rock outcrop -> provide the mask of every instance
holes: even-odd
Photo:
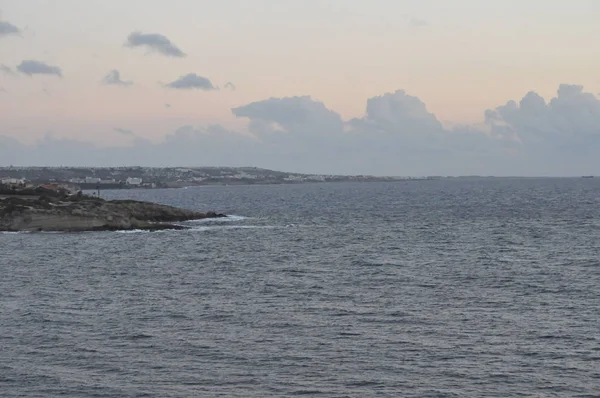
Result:
[[[137,229],[155,230],[162,229],[182,229],[186,227],[175,223],[189,220],[224,217],[224,215],[215,213],[202,213],[154,203],[125,200],[115,200],[111,201],[85,196],[57,197],[41,196],[37,197],[27,196],[11,196],[0,200],[0,231],[70,231],[128,230]]]

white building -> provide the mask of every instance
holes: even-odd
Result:
[[[286,181],[302,181],[305,179],[301,176],[291,175],[289,175],[283,179]]]
[[[256,179],[257,177],[256,175],[250,174],[242,171],[242,172],[239,173],[232,176],[232,178],[239,179]]]
[[[0,179],[0,183],[4,184],[5,185],[24,185],[25,183],[25,179],[20,179],[14,178],[7,177]]]
[[[85,177],[85,183],[90,184],[96,184],[100,183],[101,179],[96,177]]]
[[[127,186],[128,185],[139,186],[142,184],[143,180],[140,178],[128,177],[126,181]]]

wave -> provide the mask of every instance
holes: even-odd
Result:
[[[140,229],[128,230],[114,231],[115,233],[124,234],[152,233],[159,233],[176,232],[180,233],[193,232],[199,232],[216,231],[223,230],[258,229],[273,229],[277,226],[273,226],[265,225],[267,226],[255,225],[213,225],[191,226],[186,221],[186,224],[177,224],[190,228],[184,229],[175,229],[153,230],[146,230]]]
[[[277,227],[271,226],[249,225],[216,225],[214,226],[208,226],[192,227],[187,231],[198,231],[202,232],[206,231],[223,230],[250,229],[273,229]]]
[[[222,218],[218,218],[191,220],[173,224],[187,228],[185,229],[171,229],[153,230],[139,229],[114,231],[114,233],[124,234],[157,233],[164,232],[188,232],[192,231],[199,232],[222,230],[253,229],[270,229],[277,228],[276,226],[262,225],[231,225],[230,223],[247,221],[251,219],[250,217],[235,215],[229,215]],[[31,231],[1,231],[0,234],[13,235],[34,233]],[[37,233],[49,234],[50,233],[69,233],[60,231],[42,231]],[[97,231],[84,231],[90,233],[97,233]],[[293,223],[284,227],[294,226]]]
[[[229,215],[225,218],[223,218],[223,220],[230,221],[243,221],[249,219],[250,217],[243,216],[237,215]]]
[[[191,220],[184,222],[187,224],[211,223],[232,222],[239,222],[251,219],[248,217],[236,215],[227,215],[226,217],[216,218],[207,218],[203,219]]]

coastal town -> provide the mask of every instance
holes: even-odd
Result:
[[[334,182],[355,181],[359,182],[377,181],[394,181],[420,179],[432,179],[437,177],[425,177],[421,178],[407,177],[381,177],[360,175],[356,176],[303,174],[297,173],[289,173],[252,167],[205,167],[187,168],[183,167],[173,168],[139,167],[1,167],[0,171],[0,184],[9,187],[37,187],[41,186],[47,189],[61,189],[71,192],[77,192],[81,190],[115,189],[156,188],[175,188],[208,185],[288,184]]]
[[[104,200],[100,191],[114,189],[175,188],[205,185],[280,184],[294,184],[351,181],[384,181],[407,180],[411,178],[391,177],[317,175],[287,173],[255,168],[152,168],[136,167],[98,168],[6,167],[0,169],[0,232],[30,232],[53,231],[71,232],[92,231],[187,229],[191,227],[180,222],[209,218],[223,218],[228,216],[213,211],[199,212],[152,203],[129,200]]]

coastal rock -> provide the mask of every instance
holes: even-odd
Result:
[[[189,220],[225,217],[225,215],[212,212],[204,213],[153,203],[128,200],[119,200],[109,201],[97,198],[82,196],[74,196],[59,198],[37,197],[9,197],[0,201],[0,231],[74,231],[124,230],[141,229],[151,230],[166,229],[185,229],[185,227],[175,223]]]

